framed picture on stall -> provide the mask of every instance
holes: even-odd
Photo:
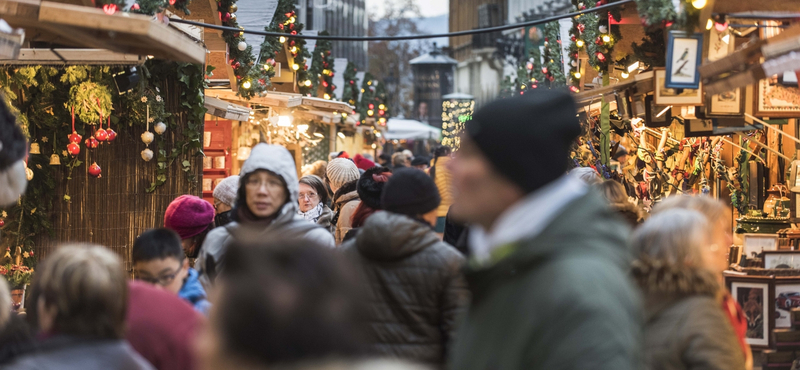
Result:
[[[753,349],[765,349],[771,347],[772,343],[771,331],[774,329],[776,316],[774,299],[775,293],[774,278],[770,276],[733,276],[725,275],[725,282],[733,298],[742,307],[747,322],[746,341]]]
[[[800,278],[794,277],[776,277],[774,286],[775,302],[775,328],[788,328],[792,327],[791,309],[800,307]]]
[[[800,270],[800,251],[788,250],[770,250],[763,252],[763,265],[765,269],[795,269]]]
[[[753,115],[759,117],[782,118],[786,117],[791,118],[800,116],[800,89],[798,89],[797,78],[795,72],[788,72],[783,74],[771,76],[758,81],[754,87],[754,111]],[[758,30],[762,39],[768,39],[782,33],[781,22],[775,21],[764,21],[759,23],[764,26]]]
[[[688,33],[681,31],[670,31],[668,35],[666,75],[664,86],[668,88],[679,89],[700,89],[700,73],[697,71],[702,59],[703,33]]]
[[[758,255],[765,251],[777,251],[778,247],[778,234],[758,234],[752,233],[750,234],[744,234],[743,239],[743,251],[748,258],[752,258],[753,256]]]
[[[746,97],[744,88],[740,88],[720,94],[709,96],[706,97],[705,110],[705,116],[709,118],[739,116],[743,116],[746,109],[745,105]]]
[[[711,120],[695,119],[689,119],[684,121],[684,137],[696,137],[709,136],[713,134],[713,125]]]
[[[670,126],[672,121],[672,108],[669,106],[661,106],[656,104],[652,95],[647,95],[644,100],[645,110],[645,122],[646,126],[656,128]]]
[[[702,84],[699,88],[693,89],[686,88],[684,89],[678,89],[668,88],[665,86],[666,72],[664,68],[654,68],[655,89],[654,94],[656,104],[665,106],[672,105],[680,105],[695,106],[703,104],[703,99]]]

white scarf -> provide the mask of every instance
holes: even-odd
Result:
[[[321,201],[317,206],[307,212],[303,212],[299,210],[297,212],[307,220],[316,223],[321,216],[323,211],[323,205]]]

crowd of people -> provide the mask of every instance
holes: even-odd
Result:
[[[611,180],[601,180],[592,169],[567,170],[571,148],[581,131],[572,97],[565,91],[532,92],[523,96],[493,102],[479,110],[467,124],[457,154],[444,147],[434,149],[430,158],[402,152],[379,156],[377,165],[369,156],[336,153],[331,161],[312,164],[299,179],[294,160],[285,148],[261,143],[253,148],[239,175],[227,178],[214,189],[214,205],[193,195],[182,195],[169,204],[162,227],[145,231],[132,242],[132,280],[118,256],[100,245],[63,245],[39,263],[27,296],[25,318],[0,310],[0,364],[11,369],[446,369],[652,369],[753,369],[753,357],[744,337],[745,324],[741,309],[722,285],[722,271],[727,268],[725,252],[732,242],[724,203],[702,196],[676,196],[657,205],[648,219],[628,198],[623,187]],[[0,304],[10,308],[8,287],[0,280]]]

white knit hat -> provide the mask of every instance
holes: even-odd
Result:
[[[229,206],[233,207],[235,203],[240,181],[240,176],[235,175],[224,178],[214,189],[213,194],[214,198],[219,200],[223,203]]]
[[[354,162],[348,159],[340,158],[335,158],[327,165],[327,178],[332,189],[338,189],[347,183],[359,179],[360,173]]]

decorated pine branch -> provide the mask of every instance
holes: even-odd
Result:
[[[356,106],[359,101],[359,93],[360,91],[357,84],[357,69],[354,63],[349,62],[344,73],[345,87],[344,85],[343,95],[341,100],[350,104],[351,105]]]
[[[312,89],[313,81],[310,80],[306,63],[306,58],[312,57],[306,47],[306,40],[295,38],[291,36],[301,33],[304,27],[303,24],[298,22],[296,9],[294,1],[290,0],[279,0],[277,9],[272,22],[266,29],[266,31],[283,33],[287,35],[278,38],[272,37],[266,37],[261,46],[260,60],[270,67],[266,67],[269,71],[270,77],[274,75],[275,59],[278,53],[283,53],[284,43],[293,59],[290,66],[297,74],[296,78],[298,91],[304,95],[308,95],[312,93]]]
[[[360,116],[360,124],[365,124],[368,118],[373,118],[375,113],[374,110],[375,88],[373,79],[375,78],[371,73],[367,72],[364,77],[361,87],[361,98],[357,106],[357,111]]]
[[[559,40],[559,32],[560,28],[558,22],[550,22],[545,25],[545,41],[544,39],[545,51],[542,72],[546,77],[549,82],[550,87],[563,87],[566,83],[566,79],[563,68],[561,50],[561,40]]]
[[[327,40],[318,40],[313,55],[311,66],[308,72],[311,80],[311,91],[316,92],[316,96],[328,99],[335,99],[333,80],[334,59],[331,53],[331,41]],[[319,35],[329,35],[328,31],[322,31]]]

